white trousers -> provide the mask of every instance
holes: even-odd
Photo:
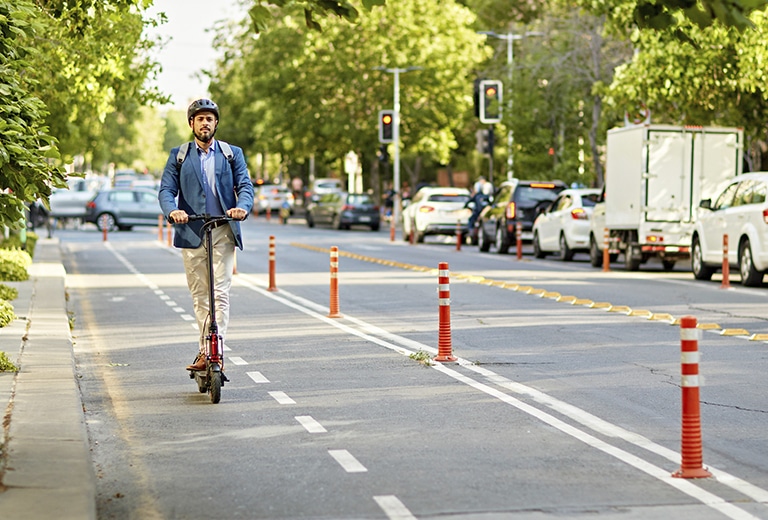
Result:
[[[224,338],[226,334],[229,318],[229,296],[233,274],[235,258],[235,243],[233,234],[229,225],[222,225],[212,230],[214,281],[214,293],[216,317],[219,334]],[[182,248],[182,254],[188,286],[192,297],[195,314],[200,333],[200,352],[205,352],[205,338],[208,333],[210,321],[209,310],[209,288],[207,258],[205,243],[205,239],[199,248]]]

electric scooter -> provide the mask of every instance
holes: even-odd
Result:
[[[212,403],[219,403],[221,396],[221,389],[228,380],[223,371],[223,342],[218,330],[215,307],[213,262],[212,247],[212,229],[221,223],[236,220],[231,217],[225,216],[214,216],[207,214],[189,216],[189,221],[204,220],[203,229],[205,236],[205,244],[207,256],[209,288],[209,301],[210,317],[208,332],[205,338],[205,354],[206,366],[204,370],[190,371],[190,378],[196,381],[200,393],[208,392]]]

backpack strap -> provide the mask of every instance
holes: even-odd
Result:
[[[177,171],[180,171],[182,165],[185,159],[188,152],[189,147],[191,143],[189,142],[184,142],[179,148],[177,154],[177,160],[176,167]]]
[[[192,142],[186,142],[179,146],[176,158],[177,159],[176,166],[178,171],[179,171],[188,153],[191,143]],[[234,154],[229,144],[220,140],[218,142],[222,151],[230,165],[233,174],[235,169],[234,160]]]

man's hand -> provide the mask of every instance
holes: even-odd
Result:
[[[180,224],[184,224],[188,222],[188,214],[183,210],[178,210],[178,209],[169,213],[169,218],[173,223]]]
[[[228,216],[236,220],[244,220],[247,216],[247,211],[241,208],[232,208],[226,211]]]

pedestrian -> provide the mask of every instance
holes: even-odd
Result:
[[[229,317],[229,296],[235,261],[235,247],[242,249],[243,245],[239,221],[247,218],[253,206],[254,194],[243,152],[240,148],[214,139],[219,121],[219,107],[209,99],[198,99],[187,108],[187,120],[194,137],[194,141],[172,149],[164,169],[158,196],[162,212],[170,222],[177,224],[173,245],[181,249],[186,276],[200,333],[198,354],[192,365],[187,366],[187,370],[205,370],[205,338],[209,315],[207,252],[203,242],[202,221],[188,222],[189,215],[226,215],[236,220],[216,227],[212,230],[214,283],[214,297],[219,334],[225,338]]]

